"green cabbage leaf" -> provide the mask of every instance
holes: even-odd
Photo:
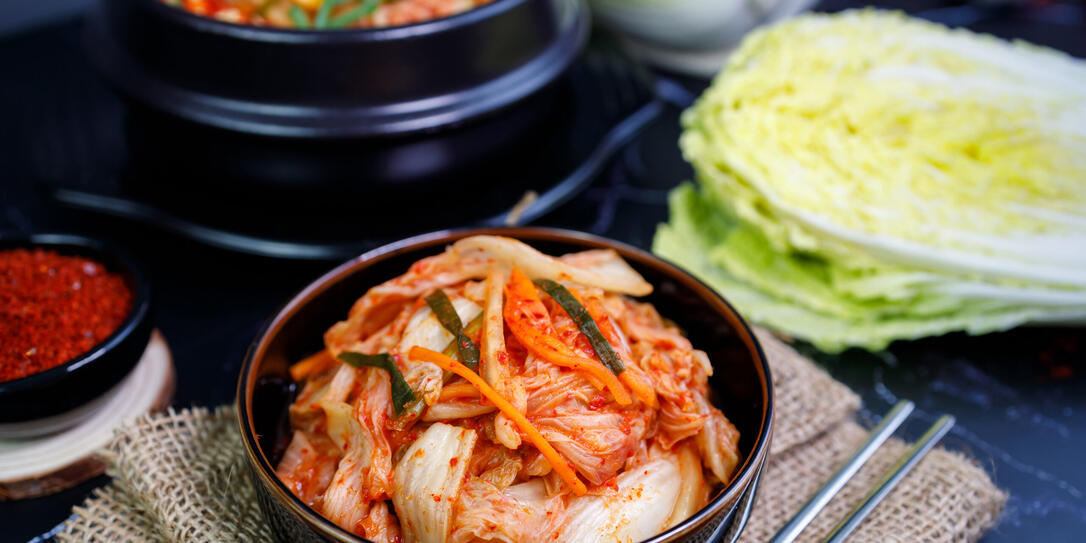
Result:
[[[877,350],[894,341],[960,330],[980,334],[1029,322],[1080,322],[1086,319],[1086,67],[1083,62],[1051,50],[942,27],[894,13],[868,10],[831,15],[805,15],[749,35],[699,101],[684,114],[680,147],[694,168],[698,186],[684,185],[670,195],[671,221],[658,229],[653,250],[687,268],[719,290],[749,318],[834,351],[853,345]]]

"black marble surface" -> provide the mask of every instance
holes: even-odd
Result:
[[[1010,495],[1004,517],[982,541],[1086,541],[1086,346],[1086,333],[1083,329],[1027,328],[973,338],[959,334],[896,345],[880,354],[851,351],[839,356],[815,355],[831,373],[864,395],[864,417],[874,420],[900,397],[915,400],[919,411],[902,433],[914,438],[942,412],[954,413],[959,422],[944,444],[978,460]],[[83,111],[77,106],[93,81],[83,60],[77,22],[68,22],[0,41],[0,232],[71,231],[113,239],[142,256],[151,272],[157,304],[156,322],[171,344],[179,377],[175,406],[216,405],[232,401],[240,359],[260,324],[286,299],[332,264],[282,261],[223,252],[125,222],[72,211],[52,203],[37,182],[39,168],[59,149],[27,144],[27,137],[54,108],[74,108],[67,117],[112,138],[120,128],[114,111]],[[585,230],[648,248],[656,225],[666,219],[666,192],[690,175],[676,148],[678,110],[671,109],[619,155],[585,192],[538,223]],[[966,7],[933,2],[889,2],[928,17],[1009,37],[1019,37],[1086,56],[1086,22],[1080,5],[1036,1],[1025,7]],[[106,481],[102,477],[51,497],[0,504],[0,541],[25,541],[46,532],[69,515],[70,509]],[[819,6],[827,11],[852,6],[854,2],[826,1]],[[60,142],[75,128],[61,124],[51,128]],[[695,91],[705,82],[685,81]],[[89,92],[109,94],[103,87]]]

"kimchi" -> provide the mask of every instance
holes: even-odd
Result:
[[[641,541],[682,522],[706,505],[713,494],[730,480],[740,459],[737,430],[711,402],[708,380],[714,368],[705,352],[696,349],[679,328],[637,297],[650,294],[653,287],[612,250],[591,250],[552,258],[512,238],[476,235],[454,243],[442,253],[414,263],[404,274],[372,288],[356,301],[345,319],[327,329],[324,350],[295,363],[290,372],[301,390],[289,411],[293,436],[276,470],[279,477],[301,500],[343,529],[377,542],[422,542]]]

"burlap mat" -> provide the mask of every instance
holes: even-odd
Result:
[[[115,479],[110,486],[97,491],[80,507],[74,508],[74,515],[56,538],[61,541],[106,541],[193,542],[270,541],[273,537],[260,512],[255,492],[248,475],[233,408],[225,405],[212,413],[204,408],[146,416],[120,429],[103,454],[108,464],[107,473]]]
[[[78,507],[57,538],[61,541],[124,541],[189,542],[266,541],[272,537],[259,512],[253,488],[247,475],[232,409],[224,407],[214,412],[197,409],[145,417],[121,429],[104,454],[114,481]],[[758,334],[772,366],[776,397],[776,420],[770,459],[761,481],[754,510],[741,542],[750,543],[767,541],[863,440],[867,432],[853,421],[860,402],[857,395],[771,335],[759,329]],[[874,542],[974,542],[997,520],[1007,495],[992,484],[986,472],[971,459],[937,448],[890,494],[852,536],[851,541]],[[800,537],[800,541],[818,541],[855,504],[908,446],[899,440],[890,440],[826,508]]]

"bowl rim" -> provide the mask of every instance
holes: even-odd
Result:
[[[551,241],[582,244],[589,248],[609,248],[618,251],[624,259],[630,258],[687,282],[703,300],[725,310],[720,313],[746,346],[755,364],[762,389],[763,411],[759,429],[752,449],[722,492],[697,512],[675,526],[641,543],[659,543],[685,536],[697,529],[707,517],[712,517],[736,502],[753,480],[768,456],[774,416],[774,391],[769,363],[757,338],[747,323],[724,297],[693,275],[667,260],[625,243],[595,235],[571,230],[546,227],[470,227],[441,230],[410,237],[370,250],[335,267],[307,285],[280,307],[261,327],[243,358],[236,392],[235,409],[248,464],[278,504],[285,506],[293,516],[324,536],[346,543],[370,542],[342,529],[305,504],[279,480],[271,463],[260,448],[251,415],[252,394],[256,384],[255,361],[266,349],[269,337],[276,333],[288,319],[314,296],[361,269],[397,255],[448,243],[473,235],[501,235],[526,241]]]
[[[82,374],[93,367],[93,362],[100,359],[123,342],[129,336],[135,332],[149,315],[151,302],[151,291],[147,273],[131,253],[115,245],[103,240],[80,235],[63,233],[40,233],[27,235],[0,235],[0,250],[23,248],[36,249],[77,248],[76,252],[62,253],[91,259],[105,266],[97,255],[106,254],[112,256],[123,269],[111,271],[115,273],[129,273],[132,278],[132,306],[129,312],[113,332],[86,352],[52,368],[16,379],[0,382],[0,396],[47,387],[76,375]]]
[[[494,0],[484,5],[448,16],[397,26],[369,28],[302,29],[229,22],[190,12],[182,7],[170,5],[160,0],[132,0],[155,5],[149,8],[166,18],[202,32],[255,41],[274,43],[308,43],[393,41],[413,37],[439,33],[471,24],[509,10],[530,0]]]

